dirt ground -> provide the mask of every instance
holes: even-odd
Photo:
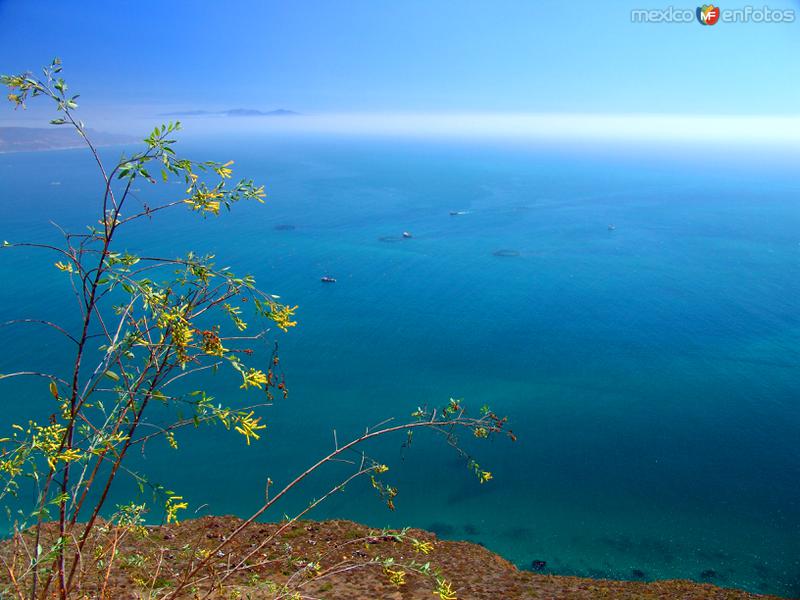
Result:
[[[178,595],[181,599],[207,598],[260,600],[279,597],[275,590],[289,581],[302,598],[325,600],[442,600],[434,577],[415,573],[406,566],[412,563],[419,567],[429,562],[431,571],[437,570],[451,583],[457,600],[590,599],[691,599],[740,600],[771,597],[685,581],[627,582],[547,575],[517,569],[514,565],[478,545],[467,542],[440,541],[432,533],[410,529],[402,540],[349,521],[297,522],[275,536],[280,524],[254,523],[220,549],[216,549],[242,521],[232,517],[207,517],[169,526],[153,527],[124,539],[120,545],[102,597],[115,600],[161,599],[171,594],[187,566],[209,556],[208,566],[200,571],[201,580]],[[100,598],[106,574],[108,549],[95,540],[83,551],[84,563],[79,598]],[[246,569],[220,581],[230,568],[249,554]],[[10,565],[15,548],[7,541],[0,548],[0,556]],[[391,571],[404,571],[403,584],[391,583]],[[24,549],[16,546],[18,564],[25,564]],[[0,580],[7,585],[8,573],[1,573]],[[261,548],[262,542],[274,535],[273,539]],[[425,554],[426,541],[433,547]],[[387,569],[385,560],[396,561]],[[219,584],[210,590],[212,580]]]

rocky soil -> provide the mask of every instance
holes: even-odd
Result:
[[[217,549],[242,521],[232,517],[208,517],[168,526],[155,527],[123,539],[106,584],[104,597],[117,600],[167,597],[189,563],[210,555],[209,568],[200,572],[204,578],[192,589],[187,589],[178,596],[186,599],[203,597],[211,581],[219,582],[230,566],[251,552],[247,570],[231,575],[207,597],[217,599],[239,598],[255,600],[275,598],[275,587],[291,580],[303,597],[324,600],[437,600],[435,578],[412,573],[400,565],[405,562],[428,563],[450,581],[459,600],[574,599],[688,599],[741,600],[770,597],[686,581],[628,582],[557,576],[519,570],[512,564],[475,543],[439,541],[433,533],[410,529],[404,541],[349,521],[297,522],[275,535],[281,524],[256,523],[245,529],[242,535]],[[82,576],[81,597],[98,598],[105,578],[105,562],[87,565]],[[398,562],[394,569],[407,571],[402,585],[393,584],[384,566],[375,561],[391,558]],[[9,565],[15,548],[7,541],[0,549],[0,555]],[[98,539],[83,555],[96,558],[104,556]],[[426,555],[409,538],[433,545]],[[324,573],[331,569],[339,572],[322,577],[312,577],[311,572]],[[17,545],[17,560],[24,564],[24,549]],[[0,580],[7,584],[7,574],[0,574]],[[260,548],[261,543],[272,536],[269,543]]]

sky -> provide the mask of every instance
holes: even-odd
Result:
[[[693,116],[794,118],[800,111],[800,2],[785,0],[749,4],[754,7],[797,11],[795,23],[719,23],[710,27],[692,23],[633,23],[631,10],[676,8],[694,11],[697,5],[679,0],[425,0],[146,1],[88,0],[67,4],[50,0],[0,0],[0,74],[38,68],[57,55],[62,58],[71,87],[82,94],[82,109],[98,114],[151,115],[178,110],[245,108],[269,110],[283,107],[309,115],[501,115],[544,114]],[[744,8],[748,3],[740,0],[722,9]],[[0,113],[0,122],[8,124],[8,112]]]

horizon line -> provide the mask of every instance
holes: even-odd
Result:
[[[800,144],[800,113],[781,115],[749,114],[722,115],[718,114],[651,113],[525,112],[480,112],[476,111],[442,112],[405,111],[401,112],[376,111],[372,112],[305,113],[286,115],[222,116],[216,113],[188,115],[184,122],[202,126],[203,131],[249,132],[322,133],[346,135],[392,135],[401,136],[432,135],[448,137],[494,137],[520,139],[564,139],[664,141],[740,141]],[[140,128],[141,121],[148,121],[149,127],[160,122],[157,115],[129,115],[122,120],[114,115],[91,117],[90,113],[86,118],[89,127],[111,131],[121,128],[126,131]],[[0,126],[24,126],[47,127],[47,122],[30,113],[26,118],[17,113],[14,118],[0,118]]]

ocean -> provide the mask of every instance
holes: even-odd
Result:
[[[229,214],[204,220],[185,211],[132,228],[120,241],[128,250],[176,256],[188,250],[215,253],[217,262],[255,275],[263,289],[298,307],[298,327],[277,337],[290,396],[263,410],[267,431],[252,447],[221,427],[180,431],[178,453],[157,441],[133,458],[133,466],[190,501],[186,517],[210,513],[246,516],[262,503],[268,476],[279,486],[333,447],[333,429],[340,442],[387,418],[405,419],[420,405],[437,406],[459,397],[475,414],[484,403],[508,418],[518,440],[463,441],[494,479],[481,485],[444,441],[420,434],[407,449],[402,436],[371,445],[369,451],[391,467],[384,480],[399,489],[395,512],[388,511],[366,482],[353,484],[311,514],[316,518],[349,518],[377,526],[414,526],[432,530],[444,538],[477,541],[524,568],[545,560],[545,572],[629,579],[685,578],[787,596],[800,596],[800,236],[798,156],[777,150],[511,141],[284,134],[191,136],[177,147],[195,159],[235,160],[236,173],[266,184],[266,205],[239,205]],[[97,221],[101,183],[85,150],[0,154],[0,241],[57,241],[58,233],[49,221],[77,230]],[[44,318],[74,327],[76,315],[66,279],[46,251],[4,248],[0,253],[0,322],[19,317]],[[0,327],[0,373],[38,368],[69,369],[69,346],[38,327]],[[54,410],[45,384],[15,378],[0,381],[1,428]],[[276,507],[270,520],[293,514],[326,491],[349,466],[336,465]],[[203,376],[196,384],[234,405],[247,402],[234,377]],[[139,203],[182,196],[181,186],[140,184]],[[134,486],[122,482],[113,492],[112,504],[136,494]],[[105,148],[102,155],[115,159],[121,148]],[[336,284],[320,283],[323,274],[337,278]]]

